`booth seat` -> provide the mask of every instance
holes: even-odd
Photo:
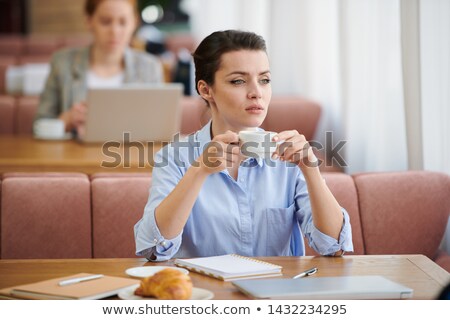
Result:
[[[23,36],[19,34],[11,35],[6,35],[2,34],[1,36],[0,34],[0,55],[4,55],[17,56],[23,53],[24,51],[25,43],[24,38]]]
[[[69,47],[88,46],[92,41],[92,36],[88,34],[52,35],[54,34],[38,35],[33,34],[29,35],[14,34],[8,35],[2,34],[0,37],[0,55],[20,56],[23,55],[32,54],[50,55],[54,53],[55,51],[65,47]]]
[[[136,222],[142,217],[143,209],[148,198],[149,190],[151,182],[151,177],[137,177],[128,178],[124,176],[118,178],[108,176],[95,178],[91,182],[92,208],[93,242],[93,257],[100,258],[127,256],[127,257],[134,256],[134,234],[133,227]]]
[[[0,182],[1,220],[0,255],[2,259],[57,258],[104,258],[135,257],[133,226],[141,217],[146,204],[152,176],[143,174],[97,174],[90,177],[80,173],[9,173],[3,175]],[[323,173],[324,179],[341,206],[345,207],[351,218],[354,249],[354,254],[424,254],[450,272],[450,256],[438,249],[444,234],[450,211],[450,176],[442,173],[419,171],[407,172],[373,173],[350,175],[339,173]],[[306,255],[317,255],[308,246]]]
[[[16,111],[16,120],[15,118],[16,133],[21,135],[25,134],[26,135],[33,135],[33,125],[35,116],[37,111],[37,107],[39,103],[39,98],[35,96],[24,96],[17,98],[16,103],[17,108]]]
[[[44,174],[5,177],[2,181],[1,202],[1,258],[31,258],[35,259],[46,258],[92,258],[92,226],[91,215],[90,182],[87,176],[83,175],[77,176],[63,175],[48,176]]]
[[[16,97],[8,95],[0,95],[0,134],[4,134],[33,135],[33,124],[39,101],[39,97],[35,96],[22,96]]]
[[[17,57],[12,55],[2,55],[0,51],[0,94],[5,94],[6,90],[6,78],[7,70],[9,67],[13,67],[17,65]]]
[[[15,131],[15,123],[16,103],[14,98],[10,96],[4,96],[0,95],[0,134],[13,134]]]

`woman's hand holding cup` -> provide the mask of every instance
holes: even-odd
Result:
[[[224,170],[231,167],[240,161],[239,138],[236,132],[228,131],[223,134],[218,135],[213,138],[197,161],[200,163],[200,166],[205,173],[210,174]]]
[[[314,154],[313,150],[304,135],[299,134],[295,129],[290,131],[284,131],[277,134],[273,139],[276,142],[284,141],[277,146],[277,150],[273,153],[272,158],[297,164],[302,170],[306,168],[314,167],[318,167],[318,159]]]
[[[79,103],[74,103],[71,108],[67,111],[61,114],[59,118],[65,122],[66,127],[66,131],[70,131],[73,129],[78,129],[83,128],[86,120],[87,114],[87,104],[84,102],[77,102]]]

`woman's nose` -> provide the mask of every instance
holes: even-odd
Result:
[[[116,23],[113,23],[110,28],[110,33],[114,36],[118,36],[116,35],[120,34],[121,30],[120,25]]]
[[[259,98],[263,97],[262,96],[262,91],[260,86],[258,83],[254,83],[249,87],[248,98],[252,99]]]

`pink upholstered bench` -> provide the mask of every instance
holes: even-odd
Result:
[[[145,205],[148,199],[151,177],[122,175],[117,177],[109,176],[98,176],[92,179],[91,185],[92,195],[93,249],[93,258],[99,258],[126,257],[135,257],[134,225],[142,216]]]
[[[1,217],[1,258],[33,258],[134,257],[135,248],[133,226],[141,217],[149,195],[151,176],[144,174],[99,174],[91,176],[91,181],[86,175],[78,173],[5,173],[0,181]],[[324,173],[323,177],[340,204],[348,211],[351,221],[355,254],[424,254],[450,272],[450,256],[446,253],[439,251],[439,245],[443,237],[450,211],[450,176],[442,173],[419,171],[385,173],[365,173],[352,176],[340,173]],[[313,251],[307,247],[307,254],[314,255]]]
[[[63,174],[52,176],[44,174],[28,174],[28,175],[4,177],[1,186],[1,258],[6,259],[33,258],[88,258],[92,256],[90,197],[90,185],[88,177],[82,174],[72,175]]]
[[[16,105],[15,98],[11,96],[4,95],[0,95],[0,134],[14,134],[15,130],[15,121]]]

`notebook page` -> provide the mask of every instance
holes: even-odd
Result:
[[[209,257],[188,259],[177,259],[175,264],[183,265],[190,267],[195,268],[223,276],[247,275],[268,273],[281,271],[281,266],[275,265],[258,260],[237,255],[229,254],[231,255],[226,255]]]

